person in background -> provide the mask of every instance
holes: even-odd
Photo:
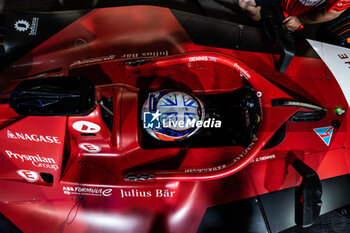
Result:
[[[238,0],[239,5],[244,11],[248,13],[253,20],[258,21],[261,19],[261,8],[265,8],[264,7],[272,9],[276,16],[281,19],[283,24],[284,24],[288,30],[293,32],[298,29],[301,29],[303,24],[314,24],[329,21],[336,18],[347,9],[350,5],[350,0]]]

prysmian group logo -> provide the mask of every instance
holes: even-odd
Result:
[[[185,117],[181,119],[174,117],[170,117],[168,116],[164,117],[161,112],[158,110],[155,112],[144,112],[143,123],[144,130],[145,129],[152,129],[169,128],[174,129],[183,130],[191,128],[220,128],[222,122],[219,120],[214,119],[216,118],[209,118],[205,120],[196,120],[195,118]]]

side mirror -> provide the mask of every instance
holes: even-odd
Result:
[[[95,109],[96,105],[96,92],[95,87],[90,80],[83,77],[50,77],[48,78],[42,78],[26,80],[19,84],[10,95],[9,107],[15,110],[19,115],[30,116],[70,116],[87,115]]]

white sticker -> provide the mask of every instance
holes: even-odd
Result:
[[[59,169],[59,168],[54,159],[55,158],[43,156],[38,154],[30,154],[16,153],[9,150],[5,150],[5,152],[10,160],[20,161],[23,163],[31,162],[33,166],[38,167],[52,169],[56,171]]]
[[[101,150],[102,149],[98,146],[90,143],[82,143],[77,146],[87,152],[94,153],[100,152]]]
[[[30,26],[29,22],[25,20],[17,20],[14,25],[14,28],[18,31],[23,32],[28,30]]]
[[[7,137],[11,139],[15,139],[27,141],[36,142],[48,143],[52,144],[53,143],[57,144],[61,144],[58,137],[54,136],[50,136],[37,134],[25,133],[21,133],[13,131],[7,130]]]
[[[73,128],[78,131],[84,133],[96,133],[100,131],[101,127],[98,125],[94,123],[86,121],[78,121],[73,124]]]
[[[308,41],[317,53],[325,63],[328,67],[334,76],[340,87],[348,103],[350,103],[350,81],[349,77],[350,65],[350,49],[342,47],[315,41],[308,39]]]
[[[106,189],[98,187],[82,187],[78,186],[74,187],[72,186],[63,186],[63,193],[67,195],[79,195],[98,196],[106,196],[104,197],[111,196],[112,194],[112,189]]]
[[[39,178],[39,176],[37,172],[28,170],[18,170],[17,173],[24,178],[29,182],[36,182]]]
[[[100,62],[112,60],[115,58],[115,55],[108,55],[110,56],[98,57],[88,59],[80,60],[74,62],[69,66],[73,66],[87,64],[96,62]]]
[[[33,17],[32,20],[31,25],[29,21],[25,20],[18,20],[14,23],[14,27],[17,31],[21,32],[25,32],[29,30],[27,29],[31,29],[29,31],[29,35],[34,36],[37,34],[38,24],[39,18],[37,17]]]

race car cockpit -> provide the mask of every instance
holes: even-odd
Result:
[[[143,135],[141,143],[142,147],[146,148],[170,146],[208,147],[217,146],[228,146],[239,145],[244,147],[250,144],[260,121],[260,109],[258,99],[253,89],[249,86],[245,86],[232,92],[207,95],[192,95],[183,91],[173,90],[169,89],[148,93],[141,93],[141,103],[144,102],[141,111],[141,123],[143,126]],[[147,98],[143,101],[145,95]]]
[[[160,58],[112,61],[111,65],[119,68],[111,76],[124,81],[110,85],[96,87],[86,79],[79,77],[56,77],[23,81],[11,94],[9,106],[22,115],[47,116],[68,116],[68,137],[77,145],[88,140],[94,140],[95,145],[100,148],[105,148],[105,153],[122,155],[135,167],[124,169],[121,173],[126,181],[175,179],[176,180],[209,180],[227,176],[238,171],[248,164],[263,148],[275,146],[284,138],[284,125],[288,120],[299,121],[311,121],[321,119],[325,114],[323,108],[309,104],[300,103],[239,60],[224,54],[208,52],[193,52],[185,54]],[[141,165],[150,164],[171,157],[176,157],[179,153],[184,155],[178,168],[168,170],[166,166],[161,166],[155,170],[143,170]],[[205,152],[213,155],[199,158]],[[145,153],[150,154],[148,158],[142,157]],[[185,157],[189,162],[183,162]]]

